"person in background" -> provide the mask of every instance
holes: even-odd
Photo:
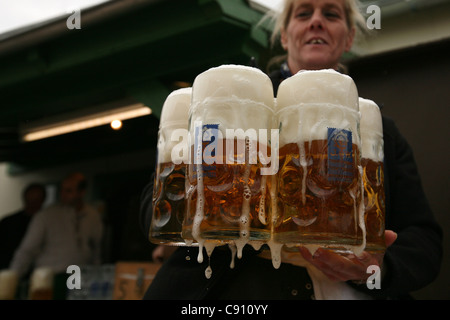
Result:
[[[144,298],[149,299],[292,299],[296,300],[321,299],[410,299],[410,293],[431,283],[439,274],[442,257],[442,230],[434,217],[424,192],[411,147],[391,119],[383,116],[384,146],[385,161],[384,166],[386,201],[386,229],[385,236],[387,249],[383,259],[378,259],[365,251],[358,257],[345,257],[320,248],[313,256],[306,250],[300,249],[297,254],[283,257],[280,269],[274,269],[271,261],[258,252],[254,253],[250,250],[237,259],[233,270],[229,267],[230,253],[220,247],[214,250],[209,260],[199,264],[196,260],[198,248],[179,248],[165,262],[152,282]],[[278,69],[269,74],[276,95],[279,84],[284,80],[302,70],[332,69],[343,72],[340,60],[343,53],[350,50],[360,25],[365,28],[364,20],[358,9],[358,2],[354,0],[284,0],[282,12],[276,18],[273,40],[279,41],[286,52]],[[381,289],[370,290],[365,284],[368,277],[367,267],[371,265],[379,265],[382,272]],[[318,284],[304,266],[309,263],[321,272],[325,280]],[[142,198],[142,209],[151,217],[151,187]],[[204,273],[209,263],[213,271],[211,278],[207,279]]]
[[[4,269],[8,268],[15,251],[20,244],[24,236],[30,222],[35,213],[41,209],[46,199],[46,191],[45,186],[39,183],[31,183],[22,191],[23,208],[19,211],[3,218],[0,222],[0,269]]]
[[[73,265],[81,266],[86,265],[99,265],[101,261],[101,248],[103,232],[103,222],[100,213],[84,201],[87,187],[87,180],[83,174],[77,172],[70,174],[63,179],[60,186],[60,195],[59,202],[48,207],[38,212],[31,222],[23,240],[16,251],[9,267],[17,272],[20,279],[32,270],[43,267],[49,267],[55,275],[55,281],[60,274],[64,280],[68,266]],[[66,285],[65,281],[61,281],[62,288]]]

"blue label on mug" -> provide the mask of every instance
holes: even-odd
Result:
[[[193,168],[196,172],[196,165],[202,165],[203,176],[208,177],[214,178],[216,174],[216,170],[214,163],[214,162],[219,141],[219,124],[206,124],[195,128],[195,135],[197,138],[201,129],[200,139],[195,138],[194,145],[194,150],[201,150],[202,156],[202,164],[196,161]],[[202,146],[199,148],[200,144]],[[206,142],[206,144],[203,143]]]
[[[354,175],[354,162],[353,155],[352,132],[348,130],[335,128],[328,128],[327,141],[328,139],[328,181],[334,181],[351,182]]]

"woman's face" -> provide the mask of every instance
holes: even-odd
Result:
[[[324,69],[331,68],[336,69],[339,63],[340,58],[343,53],[350,50],[352,45],[355,31],[353,27],[350,31],[347,23],[344,0],[297,0],[294,3],[287,28],[281,32],[281,42],[285,50],[288,50],[288,64],[294,73],[302,69],[311,70]]]

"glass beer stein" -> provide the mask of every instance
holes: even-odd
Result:
[[[176,90],[169,94],[164,103],[161,114],[157,148],[157,159],[153,192],[152,211],[153,209],[149,237],[151,242],[157,244],[162,244],[178,246],[183,246],[192,243],[186,243],[181,235],[182,227],[185,211],[185,177],[188,158],[188,117],[191,98],[192,88],[189,87]]]
[[[384,179],[384,168],[383,164],[384,158],[384,149],[382,119],[380,110],[377,104],[371,100],[360,98],[359,105],[361,116],[360,125],[360,129],[362,144],[361,159],[363,171],[364,193],[365,215],[364,214],[366,229],[366,251],[376,254],[383,254],[386,248],[384,235],[385,227],[385,202]]]
[[[239,251],[248,241],[263,241],[270,238],[271,200],[270,191],[273,186],[270,179],[274,171],[271,165],[278,165],[277,161],[271,161],[270,138],[275,124],[273,89],[271,82],[267,75],[255,68],[236,65],[223,65],[208,70],[198,75],[194,81],[189,123],[190,139],[190,157],[187,176],[188,189],[187,194],[187,211],[183,227],[183,237],[200,242],[216,241],[236,245]]]
[[[352,79],[333,70],[319,70],[317,71],[302,71],[282,82],[277,95],[277,112],[280,131],[279,141],[278,202],[278,217],[274,229],[274,240],[287,246],[323,247],[340,252],[350,252],[358,253],[364,249],[365,233],[361,165],[361,144],[359,128],[360,119],[357,88]]]
[[[34,270],[33,271],[30,277],[29,292],[28,292],[30,300],[52,300],[54,293],[54,279],[55,275],[53,271],[49,268],[45,267],[41,267]]]
[[[1,270],[0,271],[0,300],[15,300],[19,282],[19,278],[18,274],[15,270],[7,269],[3,269]]]

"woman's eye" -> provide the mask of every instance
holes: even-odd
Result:
[[[297,15],[296,16],[300,18],[302,18],[307,17],[311,15],[311,12],[309,11],[304,11],[297,13]]]
[[[338,13],[330,11],[326,12],[324,14],[325,17],[330,18],[338,18],[341,16]]]

